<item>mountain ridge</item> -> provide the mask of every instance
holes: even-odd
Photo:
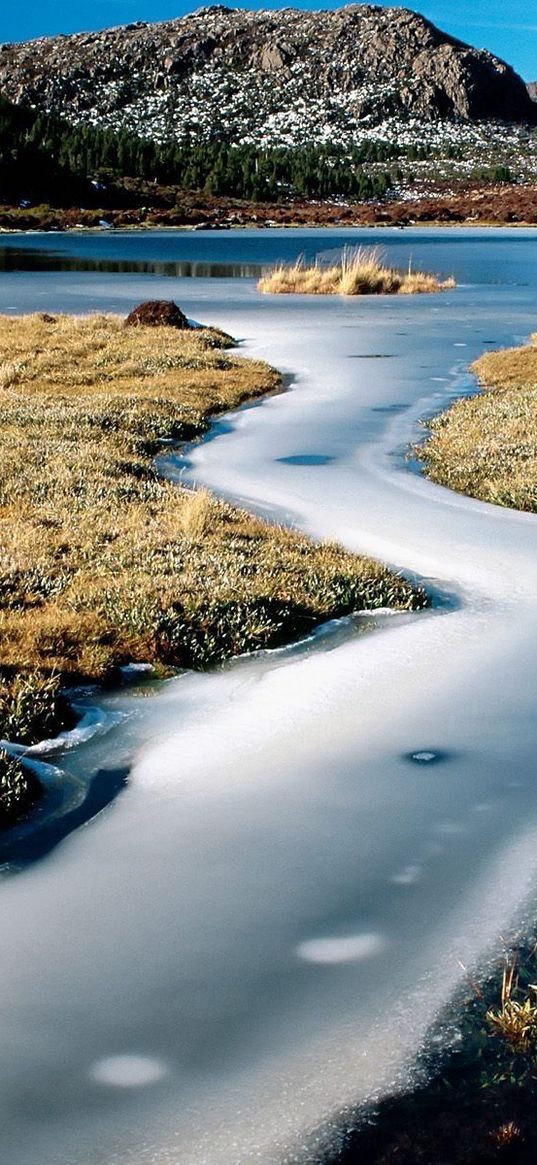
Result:
[[[443,32],[425,18],[405,8],[384,8],[371,4],[356,4],[332,10],[306,11],[291,8],[256,12],[215,5],[167,22],[137,22],[110,29],[0,46],[0,91],[12,101],[40,108],[78,123],[137,133],[153,140],[218,140],[266,145],[296,145],[306,142],[347,141],[373,135],[379,137],[400,126],[417,133],[425,123],[455,122],[462,126],[491,120],[537,124],[537,106],[527,86],[508,64],[484,50],[476,50]]]

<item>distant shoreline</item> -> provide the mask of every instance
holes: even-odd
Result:
[[[189,233],[197,233],[204,229],[208,232],[223,233],[232,230],[240,231],[274,229],[284,233],[288,231],[325,229],[330,230],[379,230],[386,231],[420,229],[446,229],[454,232],[458,229],[537,229],[537,221],[503,222],[482,220],[478,221],[472,220],[450,223],[440,220],[431,220],[424,222],[406,224],[402,227],[387,223],[311,223],[305,224],[299,221],[282,224],[246,223],[225,227],[208,226],[203,228],[186,225],[175,226],[147,223],[110,228],[83,226],[63,228],[16,227],[10,228],[0,227],[0,236],[25,235],[74,235],[83,234],[91,236],[103,235],[157,233],[167,234],[180,232]]]
[[[343,229],[430,227],[537,227],[537,185],[506,184],[474,186],[466,190],[421,194],[411,199],[396,199],[390,202],[350,203],[298,201],[283,203],[251,203],[180,191],[176,192],[177,204],[84,209],[79,207],[59,208],[46,205],[31,207],[0,205],[0,233],[43,231],[69,233],[76,231],[104,232],[108,231],[187,230],[288,229],[329,227]]]

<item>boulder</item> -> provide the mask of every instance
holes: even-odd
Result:
[[[151,300],[143,302],[135,307],[126,318],[125,322],[126,326],[164,326],[184,330],[190,329],[190,325],[186,317],[179,307],[173,301],[159,300]]]

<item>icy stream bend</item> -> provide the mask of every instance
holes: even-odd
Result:
[[[118,765],[135,752],[130,786],[110,808],[41,863],[0,887],[1,977],[2,1002],[0,1107],[12,1165],[211,1165],[272,1164],[286,1157],[315,1159],[315,1149],[301,1151],[310,1131],[352,1102],[401,1082],[425,1031],[460,976],[460,966],[485,952],[535,889],[537,869],[537,597],[537,519],[458,498],[411,473],[398,454],[415,433],[415,420],[469,384],[466,366],[485,346],[522,340],[535,325],[535,286],[520,286],[491,244],[485,262],[506,276],[496,287],[482,268],[480,282],[439,298],[376,301],[258,300],[252,285],[191,281],[187,289],[151,279],[151,293],[175,294],[189,315],[210,320],[246,339],[245,350],[294,375],[293,390],[228,418],[216,437],[190,451],[188,477],[357,550],[375,554],[460,596],[460,607],[446,614],[393,618],[379,634],[349,638],[334,648],[241,661],[219,673],[176,679],[151,700],[128,694],[109,699],[110,709],[132,713],[111,735],[80,747],[70,766]],[[46,284],[50,308],[140,299],[141,280],[110,281],[108,293],[86,278],[67,286],[56,276]],[[524,277],[533,282],[533,237],[528,242]],[[443,267],[453,270],[446,242]]]

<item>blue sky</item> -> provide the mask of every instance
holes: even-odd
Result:
[[[537,8],[534,0],[516,0],[506,5],[505,0],[426,0],[416,3],[411,0],[405,6],[419,11],[448,32],[478,47],[487,48],[509,62],[528,80],[537,80]],[[18,0],[13,4],[6,0],[0,0],[0,42],[27,39],[40,36],[97,29],[138,20],[149,21],[171,19],[194,10],[200,4],[169,0],[74,0]],[[332,0],[289,0],[281,2],[274,0],[236,4],[228,0],[229,6],[262,9],[292,6],[305,9],[340,7]],[[378,0],[386,7],[395,0]]]

